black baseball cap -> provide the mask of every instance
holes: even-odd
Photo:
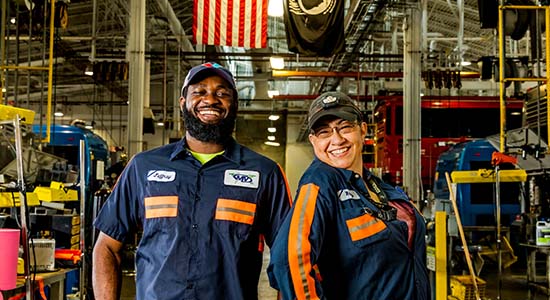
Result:
[[[185,96],[186,90],[189,85],[196,83],[210,76],[215,75],[219,76],[229,83],[234,92],[235,101],[238,97],[238,94],[234,77],[232,73],[228,70],[219,64],[214,62],[208,62],[203,64],[196,66],[190,69],[184,81],[181,91],[181,96]]]
[[[355,121],[362,120],[363,116],[361,111],[347,95],[341,92],[326,92],[317,97],[310,105],[308,116],[308,126],[311,131],[317,121],[323,117],[328,116],[333,116],[350,121]]]

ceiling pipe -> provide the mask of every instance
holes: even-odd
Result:
[[[461,102],[472,101],[498,101],[501,99],[497,96],[480,96],[466,95],[454,96],[444,95],[440,96],[434,95],[426,95],[421,97],[422,100],[427,100],[431,101],[438,100],[447,100],[459,98]],[[320,95],[301,94],[286,94],[284,95],[279,95],[273,96],[273,100],[281,101],[283,100],[288,101],[313,100]],[[369,101],[373,99],[377,101],[383,100],[387,100],[392,101],[401,96],[397,96],[393,95],[389,96],[357,95],[350,95],[351,99],[356,99],[359,101]],[[520,100],[522,99],[517,99],[511,98],[510,101]]]
[[[97,14],[97,0],[93,0],[92,3],[92,24],[91,28],[92,32],[91,46],[90,61],[93,63],[95,59],[96,47],[96,42]]]
[[[195,49],[192,44],[189,40],[181,23],[177,17],[169,1],[167,0],[156,0],[159,7],[162,12],[167,18],[170,29],[175,36],[177,40],[183,51],[190,51],[194,53]]]
[[[366,79],[389,78],[403,78],[403,72],[342,72],[320,71],[301,71],[279,70],[272,70],[272,77],[338,77],[336,78],[346,77]],[[480,75],[476,72],[464,72],[464,71],[460,73],[462,78],[479,79]]]

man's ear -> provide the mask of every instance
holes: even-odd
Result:
[[[182,113],[185,106],[185,99],[182,95],[182,97],[180,97],[179,102],[180,106],[180,110]]]

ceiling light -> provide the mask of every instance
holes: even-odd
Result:
[[[84,74],[88,76],[93,76],[94,72],[93,71],[93,66],[90,64],[88,64],[85,70]]]
[[[273,98],[274,96],[278,96],[279,94],[279,90],[268,90],[267,93],[269,98]]]
[[[3,94],[4,93],[8,92],[7,91],[7,90],[4,86],[2,89]]]
[[[157,122],[156,125],[159,126],[164,126],[164,122]]]
[[[54,114],[54,116],[59,117],[63,117],[64,115],[65,114],[61,111],[56,111]]]
[[[268,15],[274,17],[282,17],[284,12],[283,1],[281,0],[269,0],[268,9]]]
[[[93,126],[89,125],[85,125],[85,129],[89,129],[89,130],[93,129]]]
[[[279,115],[271,114],[268,118],[269,120],[274,121],[278,120],[280,117]]]
[[[14,17],[13,16],[10,20],[11,25],[12,24],[15,24],[16,22],[16,18]]]
[[[263,143],[270,146],[276,146],[276,147],[280,146],[280,143],[271,141],[267,141]]]
[[[270,141],[275,141],[276,137],[272,135],[268,136],[267,135],[267,139]]]
[[[270,64],[272,69],[284,69],[284,58],[282,57],[270,57]]]
[[[472,63],[469,61],[462,61],[461,64],[461,66],[470,66]]]
[[[267,128],[268,132],[273,133],[274,133],[276,132],[276,128],[274,127],[269,127]]]

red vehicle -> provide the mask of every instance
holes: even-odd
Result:
[[[421,104],[421,178],[424,189],[430,189],[433,184],[436,164],[439,155],[453,144],[472,139],[481,138],[500,133],[500,106],[499,97],[481,96],[423,96]],[[374,119],[376,126],[374,137],[374,166],[380,169],[385,180],[397,185],[402,185],[403,145],[403,103],[402,96],[385,96],[378,99],[374,112]],[[506,102],[506,122],[509,129],[522,127],[522,116],[523,100],[509,99]],[[365,143],[365,149],[372,141],[367,139]]]

